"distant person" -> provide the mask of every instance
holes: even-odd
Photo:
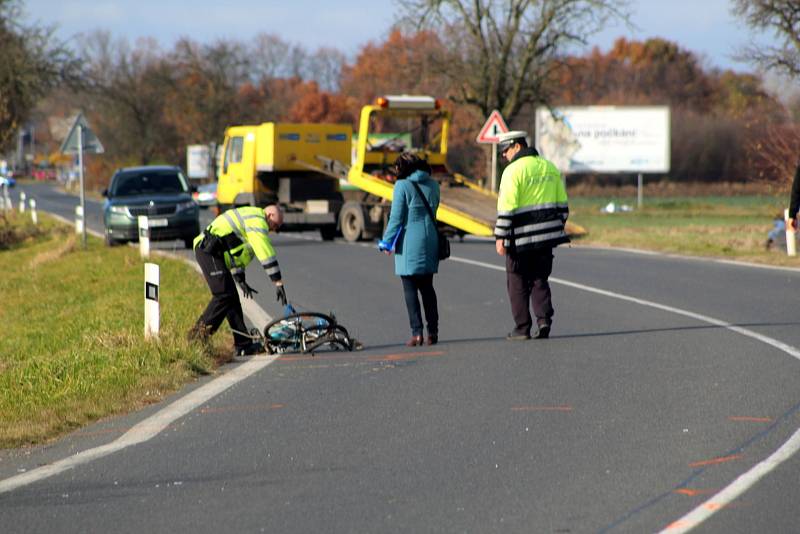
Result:
[[[418,295],[422,297],[428,333],[426,344],[431,345],[438,343],[439,323],[437,297],[433,285],[433,276],[438,270],[438,236],[436,223],[431,217],[425,203],[430,207],[431,212],[435,214],[439,204],[440,192],[438,183],[431,178],[429,164],[414,154],[405,152],[398,157],[395,164],[395,174],[397,178],[394,189],[389,221],[379,248],[389,255],[395,254],[395,274],[401,277],[412,336],[405,346],[423,345],[423,323]]]
[[[764,247],[769,251],[773,245],[780,242],[782,238],[785,239],[786,224],[783,213],[779,213],[773,220],[773,227],[768,234],[768,237]]]
[[[509,163],[502,174],[498,196],[495,236],[497,254],[506,257],[507,287],[515,327],[507,336],[507,340],[526,340],[531,338],[532,320],[529,301],[537,321],[537,329],[533,337],[538,339],[549,338],[554,312],[548,279],[552,271],[554,246],[570,241],[564,228],[569,213],[567,196],[560,172],[551,162],[539,156],[538,152],[527,144],[525,131],[512,131],[499,136],[498,150]]]
[[[258,207],[243,207],[229,210],[216,217],[212,222],[194,241],[195,255],[212,295],[211,299],[205,310],[188,334],[189,340],[202,340],[214,334],[226,317],[233,334],[234,342],[234,355],[249,355],[263,352],[264,348],[245,335],[247,331],[241,304],[235,283],[240,286],[245,297],[250,298],[257,292],[246,283],[245,268],[254,258],[258,258],[264,270],[276,287],[277,300],[282,304],[286,305],[286,295],[275,251],[268,236],[270,231],[277,232],[283,221],[283,213],[277,205],[270,205],[263,209]]]
[[[800,207],[800,164],[799,162],[795,172],[790,195],[790,204],[788,216],[789,218],[788,222],[793,229],[797,231],[797,214]]]

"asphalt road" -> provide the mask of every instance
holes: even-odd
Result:
[[[794,292],[800,285],[800,272],[580,247],[561,247],[556,252],[553,287],[556,315],[551,340],[512,342],[503,339],[511,324],[501,260],[488,242],[453,243],[453,258],[443,263],[435,281],[442,319],[439,346],[409,349],[402,344],[410,336],[399,279],[393,275],[392,261],[367,244],[324,243],[309,234],[277,236],[275,241],[289,298],[300,309],[333,312],[365,345],[365,351],[280,358],[179,419],[151,439],[54,476],[0,494],[0,532],[645,532],[697,524],[682,518],[693,509],[709,515],[696,532],[798,532],[800,459],[794,453],[730,502],[712,499],[787,443],[800,426],[800,339]],[[93,425],[50,445],[0,454],[0,480],[111,441],[161,408],[210,382],[213,377],[202,379],[158,406]],[[259,290],[258,303],[273,316],[280,313],[266,277],[253,268],[247,280]],[[30,188],[41,209],[74,213],[75,202],[37,188]],[[238,363],[220,370],[231,375]]]

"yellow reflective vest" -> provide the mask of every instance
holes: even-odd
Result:
[[[196,249],[207,233],[222,239],[225,244],[224,258],[226,266],[233,275],[243,273],[247,266],[256,256],[272,281],[281,280],[281,274],[274,248],[268,236],[269,228],[263,208],[254,207],[241,207],[226,211],[214,219],[204,232],[195,238],[193,245]]]
[[[551,162],[543,158],[532,148],[523,148],[506,167],[502,174],[498,197],[497,212],[497,220],[494,233],[497,239],[503,239],[505,247],[511,251],[523,252],[530,250],[553,247],[570,241],[564,227],[569,214],[567,195],[560,172]]]

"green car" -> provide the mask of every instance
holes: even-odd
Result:
[[[105,244],[111,246],[129,241],[139,241],[138,216],[147,216],[151,240],[182,240],[186,248],[192,248],[193,238],[199,234],[199,208],[191,194],[197,189],[190,185],[179,167],[163,166],[144,166],[119,169],[111,179],[109,188],[102,192],[105,197],[104,208]]]

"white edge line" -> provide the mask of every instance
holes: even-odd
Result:
[[[130,446],[145,442],[156,436],[173,422],[224,391],[274,362],[279,354],[254,357],[170,404],[137,424],[113,442],[100,446],[82,451],[72,456],[31,470],[22,474],[0,480],[0,494],[11,491],[23,486],[39,481],[116,452]],[[243,298],[239,289],[245,315],[255,324],[265,324],[272,319],[254,300]],[[174,258],[182,260],[200,272],[196,263],[178,255],[170,255]]]
[[[716,263],[741,267],[783,271],[796,273],[800,272],[800,267],[782,266],[756,263],[739,260],[727,259],[715,257],[684,255],[680,254],[623,247],[617,247],[598,245],[571,243],[568,248],[594,250],[624,252],[628,253],[648,256],[652,256],[701,262]]]
[[[17,488],[54,475],[133,445],[147,441],[159,433],[173,421],[181,417],[203,403],[273,362],[278,356],[273,356],[254,358],[178,400],[138,424],[112,443],[84,451],[73,456],[13,477],[0,481],[0,494]],[[662,532],[687,532],[700,524],[745,492],[776,467],[794,455],[800,447],[800,428],[789,440],[770,456],[741,475],[722,490],[684,516],[668,525]],[[711,317],[673,307],[556,278],[549,278],[552,282],[585,291],[681,315],[722,327],[770,345],[800,360],[800,350],[774,339]],[[505,267],[459,257],[450,257],[453,261],[505,272]],[[259,308],[254,302],[246,302]]]
[[[800,448],[800,428],[783,445],[764,460],[749,469],[720,491],[685,515],[667,526],[660,532],[667,533],[684,533],[698,526],[717,512],[725,507],[752,487],[771,471],[794,455]],[[577,289],[653,308],[687,317],[727,329],[771,346],[800,360],[800,350],[792,346],[775,339],[712,317],[638,298],[556,278],[549,278],[552,282]],[[505,267],[459,257],[450,257],[453,261],[505,272]]]

